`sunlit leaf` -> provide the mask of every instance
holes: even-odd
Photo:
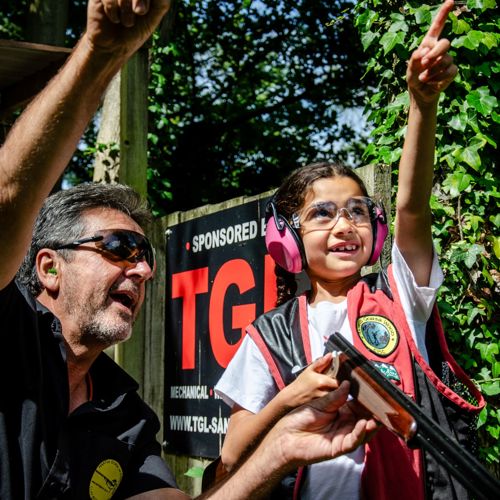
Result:
[[[457,171],[448,175],[443,183],[443,186],[448,188],[449,192],[452,197],[456,197],[463,191],[467,189],[471,185],[471,181],[474,180],[472,176],[464,172]]]
[[[480,87],[467,95],[467,102],[477,110],[481,115],[488,116],[498,104],[497,97],[490,95],[489,89],[486,87]]]
[[[464,148],[461,154],[461,158],[470,166],[476,170],[478,170],[481,165],[481,158],[476,148],[472,147]]]
[[[364,50],[368,49],[371,44],[377,36],[377,34],[371,31],[366,31],[368,32],[364,32],[361,36],[361,40]]]
[[[482,388],[482,392],[488,396],[495,396],[499,394],[500,394],[500,383],[497,381],[493,382],[495,383],[490,384],[486,384],[482,385],[481,390]]]
[[[405,37],[405,32],[399,32],[396,33],[392,32],[386,32],[382,37],[379,43],[382,45],[385,54],[393,50],[395,46],[399,44],[403,44]]]
[[[495,236],[494,238],[493,236],[493,249],[494,253],[498,260],[499,258],[500,260],[500,238],[499,236]],[[496,221],[497,223],[497,228],[498,226],[498,221]],[[497,218],[499,217],[497,214]]]

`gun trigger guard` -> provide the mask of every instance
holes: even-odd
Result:
[[[333,359],[332,357],[332,362],[329,368],[326,373],[328,375],[332,377],[333,378],[337,378],[338,370],[339,372],[340,362],[340,353],[337,351],[332,351]]]

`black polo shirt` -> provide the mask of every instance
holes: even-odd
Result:
[[[161,458],[161,448],[155,437],[160,427],[158,418],[137,394],[137,383],[104,353],[100,355],[90,370],[93,388],[92,400],[80,406],[68,416],[69,396],[65,349],[59,321],[24,290],[13,282],[0,292],[0,496],[1,500],[14,499],[92,498],[100,500],[122,498],[158,488],[176,487],[175,478]]]

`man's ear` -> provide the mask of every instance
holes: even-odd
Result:
[[[49,292],[56,292],[59,290],[60,280],[60,258],[54,250],[48,249],[43,249],[38,252],[36,259],[36,268],[39,280],[45,289]]]

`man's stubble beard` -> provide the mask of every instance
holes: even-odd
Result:
[[[68,293],[64,305],[65,313],[74,318],[79,330],[79,343],[85,345],[100,345],[104,348],[128,340],[132,333],[132,328],[133,320],[129,319],[128,315],[117,311],[112,312],[110,307],[106,306],[107,295],[103,302],[96,303],[96,296],[92,295],[88,300],[80,300],[75,293]],[[71,291],[74,292],[73,286]]]
[[[89,321],[84,321],[83,317],[80,326],[82,344],[83,343],[97,343],[107,347],[128,340],[132,333],[132,324],[126,321],[124,321],[117,325],[116,321],[111,321],[106,316],[106,311],[99,310]],[[103,319],[99,319],[101,315]]]

